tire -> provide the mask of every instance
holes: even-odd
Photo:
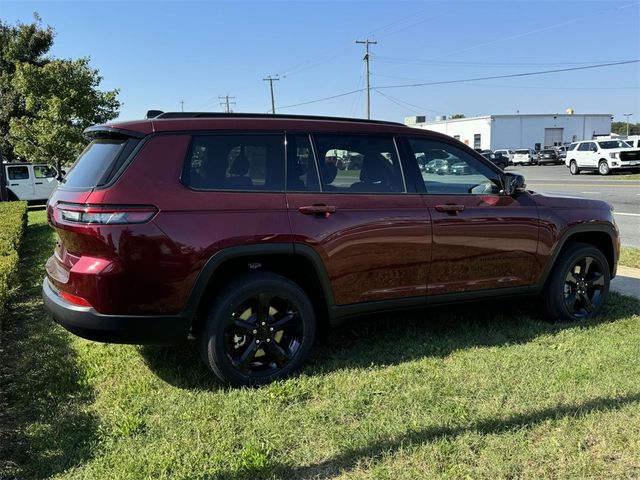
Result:
[[[577,322],[589,320],[597,316],[605,305],[608,295],[610,283],[610,266],[601,251],[592,245],[583,243],[576,243],[571,245],[558,257],[542,293],[542,303],[545,316],[551,322]]]
[[[607,175],[610,173],[610,169],[608,164],[606,160],[601,160],[598,165],[598,173],[601,175]]]
[[[577,163],[574,159],[570,163],[569,169],[571,174],[573,175],[577,175],[580,173],[580,169],[578,168]]]
[[[221,381],[236,386],[248,386],[265,384],[288,376],[301,366],[311,352],[316,330],[314,309],[307,295],[297,284],[282,276],[269,272],[255,272],[237,277],[217,294],[209,311],[199,338],[200,353],[204,362]]]

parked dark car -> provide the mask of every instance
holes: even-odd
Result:
[[[467,163],[463,162],[459,162],[452,165],[451,164],[450,170],[449,168],[451,174],[458,175],[466,175],[471,174],[471,169],[469,165]]]
[[[563,162],[559,156],[557,151],[554,149],[546,149],[539,152],[538,157],[538,165],[549,164],[549,163],[556,164],[562,164]]]
[[[55,320],[76,335],[99,341],[141,344],[171,344],[194,338],[204,362],[221,380],[236,385],[262,384],[292,374],[309,356],[318,326],[373,312],[525,295],[537,296],[548,320],[576,322],[596,317],[606,303],[610,279],[615,276],[620,242],[610,206],[603,201],[552,197],[526,190],[523,177],[504,172],[476,152],[445,135],[389,122],[301,116],[155,112],[155,118],[90,127],[84,132],[90,143],[48,201],[47,216],[59,239],[47,264],[43,288],[44,304]],[[466,163],[472,174],[439,176],[421,171],[418,159],[432,158],[433,151],[445,152],[453,163]],[[363,163],[357,172],[336,168],[335,151],[346,159],[360,155]]]
[[[506,169],[509,164],[509,159],[501,154],[493,153],[483,153],[483,157],[490,161],[501,169],[503,170]]]

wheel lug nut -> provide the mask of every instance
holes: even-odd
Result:
[[[274,331],[274,328],[272,327],[271,326],[269,330],[271,331]]]
[[[255,329],[253,330],[252,331],[253,334],[257,334],[257,330]]]
[[[267,341],[268,343],[272,340],[268,338],[266,341]]]
[[[261,325],[264,326],[267,324],[264,322],[262,322]]]
[[[260,340],[256,340],[255,343],[258,344],[260,343]]]

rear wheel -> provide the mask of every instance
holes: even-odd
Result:
[[[592,245],[580,243],[576,243],[563,252],[557,260],[553,270],[542,293],[542,302],[546,317],[551,321],[583,321],[597,316],[605,305],[609,290],[610,280],[610,271],[608,263],[602,252]]]
[[[570,165],[569,169],[571,174],[573,175],[577,175],[581,172],[580,171],[575,160],[570,161]]]
[[[602,175],[608,175],[610,172],[610,168],[606,160],[601,160],[599,163],[598,168],[598,172]]]
[[[307,295],[298,285],[286,278],[270,272],[256,272],[238,277],[219,292],[207,317],[200,339],[200,349],[203,360],[219,379],[235,386],[264,384],[287,376],[297,369],[309,355],[314,340],[316,327],[313,307]]]

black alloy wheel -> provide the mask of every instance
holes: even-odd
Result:
[[[574,263],[565,276],[564,291],[564,300],[567,311],[578,320],[588,317],[591,313],[600,308],[604,298],[605,280],[604,267],[597,258],[590,256],[585,256]]]
[[[565,247],[556,260],[553,268],[541,293],[542,306],[546,317],[551,321],[565,321],[572,322],[583,321],[596,317],[602,310],[606,303],[609,290],[611,269],[608,261],[600,249],[591,244],[579,243],[574,243]]]
[[[245,375],[254,376],[273,375],[290,364],[300,348],[304,337],[304,328],[301,316],[296,306],[287,299],[270,293],[259,293],[238,306],[228,319],[224,332],[225,354],[235,369]]]
[[[199,337],[201,358],[219,379],[234,386],[265,384],[288,376],[300,366],[310,353],[316,330],[314,309],[306,293],[296,283],[285,277],[269,272],[258,271],[238,276],[217,292]]]

